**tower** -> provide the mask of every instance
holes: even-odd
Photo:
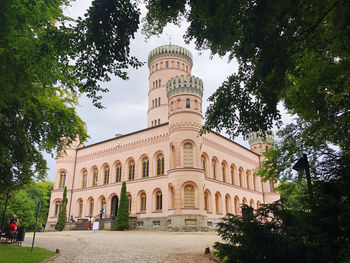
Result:
[[[251,150],[260,155],[270,147],[274,146],[273,145],[274,140],[274,136],[272,132],[266,132],[264,135],[259,132],[253,132],[248,134],[248,141],[250,145]]]
[[[166,82],[173,77],[183,75],[191,75],[192,63],[192,54],[186,49],[176,45],[165,45],[156,48],[151,51],[148,56],[149,78],[148,108],[147,115],[148,113],[148,121],[147,126],[150,127],[168,122],[168,100],[166,90]]]

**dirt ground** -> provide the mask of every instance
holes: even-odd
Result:
[[[191,262],[210,263],[215,262],[212,258],[204,255],[204,251],[206,247],[210,247],[211,251],[214,243],[221,240],[214,232],[205,233],[199,232],[194,233],[166,232],[136,231],[126,231],[122,232],[112,231],[63,231],[61,232],[45,232],[36,234],[35,246],[42,247],[54,251],[58,248],[60,251],[60,256],[50,262],[56,263],[67,262],[148,262]],[[32,234],[27,232],[23,246],[31,246],[32,238]]]

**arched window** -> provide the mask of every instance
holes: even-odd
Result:
[[[235,175],[234,172],[234,168],[232,165],[230,170],[231,176],[231,183],[234,184],[235,184],[235,178],[234,180]]]
[[[159,96],[158,101],[158,106],[160,106],[161,102],[161,98]],[[160,79],[159,82],[160,84]]]
[[[205,192],[204,195],[204,201],[205,209],[208,213],[209,209],[209,199],[208,192]]]
[[[161,85],[161,79],[159,79],[158,84],[159,82],[159,88]],[[160,106],[160,102],[159,100],[159,104]]]
[[[149,159],[146,157],[145,157],[142,162],[142,176],[143,178],[148,177],[149,177]]]
[[[158,119],[158,125],[160,125],[160,119]]]
[[[134,180],[135,170],[135,163],[132,159],[130,162],[129,160],[129,166],[128,164],[129,170],[129,180]]]
[[[161,153],[159,156],[158,154],[157,161],[157,176],[164,175],[164,157]]]
[[[231,196],[227,195],[225,197],[225,208],[226,214],[231,212],[230,205],[231,207],[230,197]]]
[[[193,147],[191,143],[185,143],[183,147],[184,168],[185,167],[193,167]]]
[[[270,190],[270,192],[273,192],[274,190],[274,184],[273,180],[269,180]]]
[[[169,62],[167,60],[165,64],[166,66],[167,69],[169,66]]]
[[[116,182],[121,182],[122,165],[119,163],[116,165]]]
[[[216,166],[216,162],[214,159],[212,162],[212,167],[213,179],[216,179],[217,175],[216,174],[217,167]]]
[[[222,165],[222,176],[223,182],[226,182],[226,167],[224,163]]]
[[[128,194],[128,199],[129,213],[131,212],[132,202],[132,198],[130,194]]]
[[[260,207],[260,203],[261,202],[257,201],[257,209],[261,208]]]
[[[156,108],[158,104],[157,99],[156,97],[155,102],[155,106]]]
[[[93,186],[97,186],[98,180],[98,171],[96,167],[93,171]]]
[[[221,202],[220,198],[221,200],[219,193],[217,193],[216,192],[215,197],[216,213],[220,213],[221,211]]]
[[[172,168],[176,168],[176,159],[175,152],[175,148],[173,145],[171,149],[172,149]]]
[[[92,199],[90,199],[89,206],[89,216],[93,216],[94,206],[94,200]]]
[[[87,171],[85,170],[83,171],[82,184],[82,188],[86,188],[87,184]]]
[[[186,72],[188,72],[188,66],[186,64]]]
[[[234,200],[234,207],[235,211],[234,209],[235,215],[238,215],[239,209],[239,198],[236,196]]]
[[[248,171],[246,171],[246,178],[247,184],[247,188],[250,189],[250,172]]]
[[[195,191],[193,186],[191,185],[186,185],[184,189],[184,203],[185,207],[194,207],[195,205]]]
[[[174,208],[175,196],[174,188],[172,186],[171,191],[171,208]]]
[[[105,218],[106,205],[106,201],[104,197],[101,199],[101,208],[99,212],[101,217],[104,218]]]
[[[156,64],[156,70],[158,70],[158,64]]]
[[[104,169],[104,184],[108,184],[109,182],[109,168],[107,165]]]
[[[256,192],[257,188],[256,185],[257,187],[256,182],[256,176],[254,173],[253,178],[253,188]]]
[[[242,187],[242,175],[243,177],[242,173],[243,173],[242,169],[239,169],[239,186]]]
[[[162,193],[159,189],[156,193],[156,210],[162,210]]]
[[[190,108],[190,99],[186,99],[186,108]]]
[[[243,198],[242,204],[243,203],[245,205],[247,205],[247,201],[246,198]]]
[[[66,174],[63,170],[60,174],[59,187],[60,188],[64,188],[65,186],[66,178]]]
[[[80,200],[79,202],[78,217],[82,217],[83,205],[83,200]]]
[[[55,211],[54,215],[57,216],[58,216],[61,208],[61,202],[59,201],[58,200],[55,204]]]
[[[154,125],[153,124],[153,120],[151,123],[152,128]]]
[[[145,212],[146,210],[146,194],[144,193],[143,192],[140,196],[140,210],[141,212]]]
[[[181,63],[177,62],[177,69],[180,69],[180,64]]]
[[[254,202],[251,198],[250,203],[250,207],[254,209]]]

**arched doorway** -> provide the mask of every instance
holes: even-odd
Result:
[[[113,197],[111,201],[111,219],[112,219],[116,218],[118,206],[119,200],[117,195],[113,196]]]

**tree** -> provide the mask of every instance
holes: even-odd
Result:
[[[67,205],[68,201],[67,196],[67,187],[65,187],[63,192],[63,196],[59,213],[58,219],[56,224],[55,227],[56,230],[61,231],[64,229],[67,218]]]
[[[127,182],[123,181],[121,190],[120,199],[120,203],[118,209],[115,225],[116,230],[124,230],[129,228],[129,204],[127,195],[126,190],[126,183]]]
[[[102,93],[108,91],[99,86],[99,81],[108,81],[113,74],[123,79],[127,78],[126,70],[130,66],[136,68],[143,64],[129,54],[130,40],[138,29],[140,11],[130,1],[114,0],[94,0],[84,18],[70,19],[63,14],[63,10],[71,1],[65,0],[31,1],[15,0],[2,2],[0,8],[0,121],[0,193],[14,190],[34,179],[41,180],[46,176],[47,166],[41,152],[45,151],[51,154],[60,153],[78,137],[83,142],[87,137],[83,121],[77,116],[75,108],[79,94],[85,93],[97,107],[102,107],[99,101]]]

